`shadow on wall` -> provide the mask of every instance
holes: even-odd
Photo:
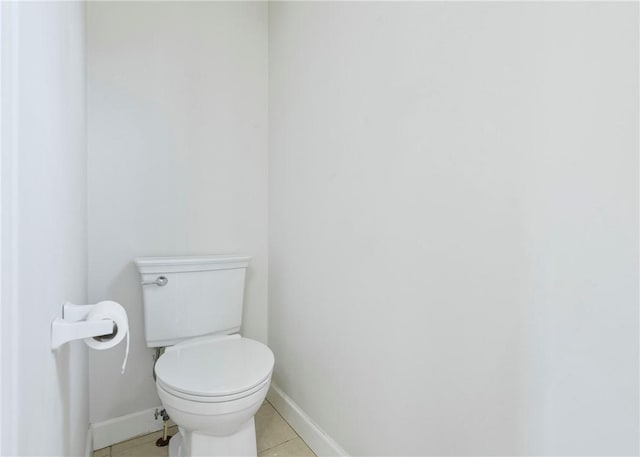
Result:
[[[48,425],[57,428],[62,440],[63,455],[73,455],[78,453],[78,443],[84,444],[84,437],[89,426],[88,417],[84,416],[85,423],[79,423],[75,418],[79,411],[85,410],[88,400],[88,385],[85,375],[88,363],[88,349],[82,340],[70,342],[57,349],[54,355],[61,402],[61,410],[58,415],[60,419],[59,423]]]
[[[152,374],[153,366],[152,350],[146,347],[144,335],[144,322],[142,304],[142,293],[138,271],[132,262],[127,262],[108,284],[105,299],[113,300],[121,304],[126,310],[129,322],[130,342],[130,352],[125,373],[121,375],[120,368],[124,357],[125,343],[121,343],[113,349],[104,351],[92,351],[90,356],[91,366],[92,388],[99,390],[106,386],[110,386],[121,394],[112,398],[106,406],[110,409],[106,413],[108,417],[118,417],[121,411],[130,409],[131,404],[142,391],[148,397],[155,398],[157,406],[161,403],[157,396]],[[96,398],[95,392],[91,400]]]
[[[59,381],[59,391],[62,406],[62,410],[60,415],[62,428],[61,428],[63,443],[64,455],[70,455],[70,435],[71,430],[70,409],[71,397],[70,393],[71,389],[70,382],[71,377],[70,372],[70,358],[71,344],[85,344],[80,341],[62,345],[55,353],[55,358],[57,377]]]

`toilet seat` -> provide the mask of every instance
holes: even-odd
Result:
[[[221,402],[230,401],[250,395],[269,384],[274,362],[273,354],[269,348],[261,343],[238,335],[224,335],[199,338],[185,341],[167,349],[157,362],[155,368],[158,386],[170,394],[188,400],[204,402]]]
[[[235,400],[240,400],[246,398],[259,391],[270,384],[270,378],[258,385],[246,391],[231,395],[217,396],[204,396],[188,394],[171,388],[165,385],[160,381],[157,382],[157,388],[175,397],[197,403],[220,403],[231,402]]]

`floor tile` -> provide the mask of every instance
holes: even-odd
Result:
[[[297,437],[296,432],[292,429],[269,403],[265,401],[255,416],[257,447],[258,452],[272,448],[293,439]]]
[[[258,457],[315,457],[315,455],[308,447],[301,438],[297,437],[296,438],[274,447],[258,453]]]
[[[111,448],[110,446],[97,450],[95,450],[93,454],[93,457],[110,457],[111,455]]]
[[[168,455],[169,446],[159,447],[155,445],[155,440],[148,442],[144,443],[134,446],[127,447],[116,454],[116,453],[112,451],[112,457],[167,457]]]
[[[264,456],[314,457],[313,453],[279,414],[266,400],[255,416],[258,456]],[[94,457],[168,457],[168,447],[156,447],[155,441],[162,436],[162,432],[156,432],[142,436],[95,451]],[[174,435],[179,432],[176,426],[169,427],[169,434]]]
[[[150,434],[145,435],[120,443],[113,445],[111,451],[111,457],[117,457],[138,455],[143,456],[167,455],[168,446],[160,447],[155,446],[155,443],[158,438],[162,437],[162,432],[158,431]],[[153,448],[160,450],[161,453],[154,453]],[[135,453],[130,453],[129,449],[135,449]]]

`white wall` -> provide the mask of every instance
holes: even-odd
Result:
[[[160,405],[152,378],[152,351],[145,347],[141,290],[132,259],[138,256],[242,252],[254,256],[248,273],[243,334],[266,342],[267,324],[267,3],[91,2],[87,7],[88,53],[89,226],[89,296],[90,300],[113,299],[122,303],[128,313],[131,330],[131,351],[125,375],[119,375],[124,349],[91,353],[91,422],[97,422]]]
[[[13,282],[2,287],[11,288],[14,302],[3,302],[3,323],[13,335],[10,348],[15,365],[3,374],[3,381],[13,380],[16,391],[13,398],[3,397],[3,438],[2,455],[83,455],[89,422],[88,363],[86,346],[78,342],[66,345],[56,353],[51,351],[50,326],[53,319],[61,316],[62,304],[67,301],[82,304],[86,302],[87,243],[84,44],[84,6],[80,3],[15,3],[2,5],[3,27],[3,52],[11,50],[11,59],[3,59],[3,98],[3,117],[3,279],[10,270]],[[9,252],[15,264],[7,263],[4,254]],[[5,103],[11,105],[11,112],[4,111]]]
[[[269,344],[276,354],[275,382],[352,455],[609,455],[638,454],[638,4],[577,3],[304,3],[272,3],[270,10]]]

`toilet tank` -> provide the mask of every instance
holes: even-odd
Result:
[[[156,257],[136,258],[134,261],[141,276],[146,343],[148,347],[157,347],[173,345],[185,339],[212,334],[231,334],[239,331],[241,325],[245,279],[245,274],[251,257],[242,255],[211,255],[206,256]]]

